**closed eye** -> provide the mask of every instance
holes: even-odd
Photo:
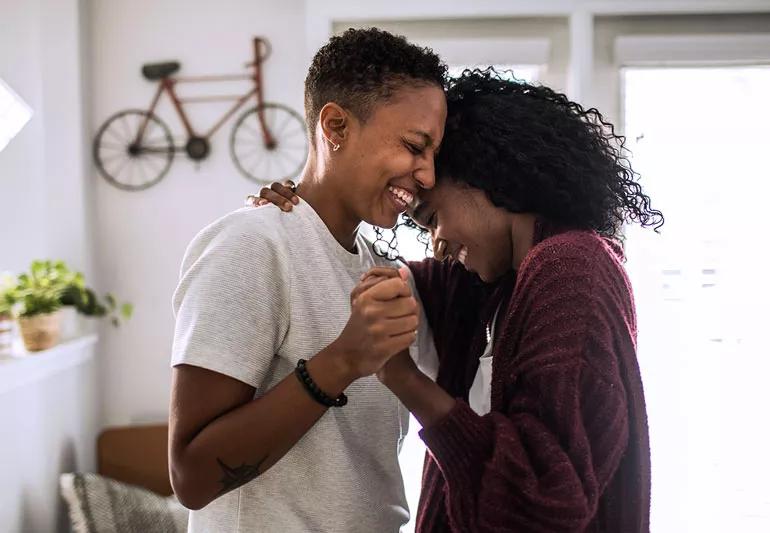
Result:
[[[409,151],[414,155],[419,155],[423,153],[424,149],[424,148],[413,143],[405,140],[404,144]]]

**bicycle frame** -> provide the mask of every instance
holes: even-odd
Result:
[[[169,77],[163,78],[159,81],[158,88],[153,98],[147,115],[140,126],[136,139],[135,144],[139,145],[149,122],[149,116],[153,114],[163,93],[167,92],[189,138],[200,137],[192,126],[183,106],[187,103],[200,103],[204,102],[236,100],[236,103],[201,137],[208,139],[236,112],[253,96],[256,96],[257,104],[257,113],[264,138],[266,146],[272,147],[275,142],[265,123],[262,107],[263,103],[260,47],[264,41],[256,37],[253,41],[254,49],[254,62],[245,65],[254,69],[252,75],[229,75],[174,78]],[[176,93],[175,86],[179,83],[190,83],[232,81],[240,81],[243,80],[252,80],[255,87],[243,95],[228,95],[180,99]],[[183,147],[174,147],[174,151],[183,150]]]

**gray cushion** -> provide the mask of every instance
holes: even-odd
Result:
[[[123,483],[92,473],[69,473],[60,475],[60,488],[62,496],[68,505],[71,524],[75,533],[105,533],[109,532],[132,533],[183,533],[187,530],[188,510],[178,502],[175,497],[164,497],[143,488]]]

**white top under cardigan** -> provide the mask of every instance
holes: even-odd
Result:
[[[492,356],[494,341],[495,329],[500,309],[499,305],[493,319],[491,325],[487,330],[487,344],[485,349],[479,359],[479,366],[469,393],[469,405],[476,413],[483,416],[491,411],[491,404]]]

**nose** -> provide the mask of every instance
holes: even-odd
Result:
[[[418,167],[413,173],[413,176],[421,188],[426,189],[432,189],[435,185],[436,181],[435,170],[435,164],[432,152],[429,156],[427,151]]]

